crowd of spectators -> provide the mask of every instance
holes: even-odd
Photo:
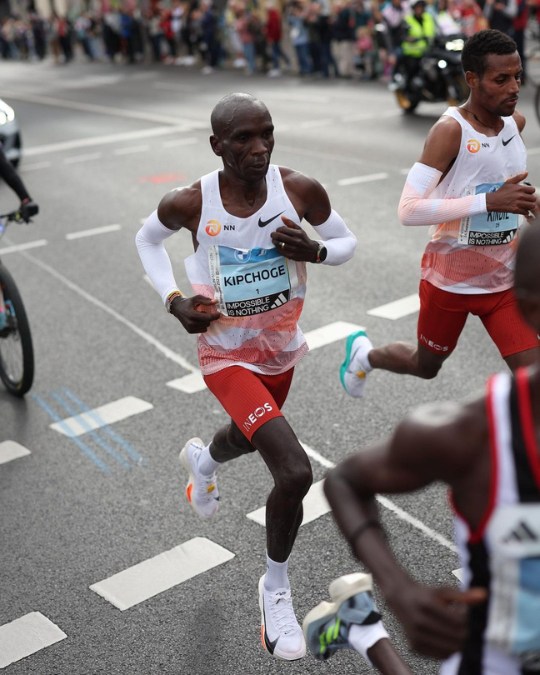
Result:
[[[148,62],[197,67],[207,74],[226,66],[241,68],[248,74],[259,72],[275,77],[288,70],[306,76],[378,79],[390,76],[402,43],[404,22],[411,12],[410,0],[290,0],[283,5],[274,0],[229,0],[222,11],[218,11],[212,0],[170,0],[154,3],[145,11],[129,8],[107,11],[102,14],[86,11],[74,16],[54,13],[47,18],[31,11],[25,16],[4,17],[0,22],[0,54],[3,59],[36,60],[51,58],[58,64],[68,64],[74,57],[126,64]],[[497,28],[513,36],[524,59],[524,31],[529,21],[536,21],[536,8],[529,5],[530,0],[427,0],[427,8],[441,33],[461,33],[468,36],[485,27]]]

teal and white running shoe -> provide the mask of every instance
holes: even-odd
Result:
[[[348,336],[346,343],[346,354],[345,359],[340,369],[340,377],[342,385],[345,390],[350,396],[359,398],[363,396],[367,375],[372,369],[369,363],[368,354],[374,347],[363,329]]]

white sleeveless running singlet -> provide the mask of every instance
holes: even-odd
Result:
[[[490,212],[455,220],[432,226],[430,230],[431,240],[427,246],[422,259],[422,278],[443,290],[463,294],[490,293],[506,290],[513,285],[513,267],[517,242],[515,238],[518,229],[525,220],[520,215],[508,213]],[[488,137],[474,129],[462,116],[456,107],[449,107],[444,114],[456,120],[461,125],[461,146],[456,160],[446,175],[431,194],[430,198],[458,198],[474,194],[493,191],[500,187],[504,181],[526,170],[526,150],[515,121],[513,117],[505,117],[503,130],[496,136]]]
[[[540,454],[536,443],[527,370],[521,369],[514,380],[509,372],[490,377],[486,402],[490,429],[491,475],[490,504],[477,531],[472,532],[464,519],[456,511],[454,520],[455,536],[463,572],[462,584],[464,588],[479,586],[489,589],[487,608],[479,606],[471,611],[469,643],[465,645],[463,652],[448,659],[440,670],[441,675],[517,675],[540,672]]]
[[[185,260],[186,271],[194,292],[217,300],[222,317],[211,323],[207,331],[198,335],[198,354],[201,370],[204,375],[215,373],[231,365],[240,365],[255,372],[270,375],[283,373],[293,367],[308,350],[307,344],[298,324],[304,301],[307,275],[305,262],[292,261],[282,256],[271,240],[271,233],[283,225],[281,214],[299,224],[299,217],[285,191],[279,167],[270,164],[266,178],[267,198],[263,206],[249,218],[239,218],[228,213],[223,206],[219,186],[219,169],[201,178],[202,210],[197,232],[198,250]]]

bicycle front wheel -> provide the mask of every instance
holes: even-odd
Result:
[[[4,326],[0,328],[0,378],[9,392],[16,396],[22,396],[29,391],[32,385],[34,376],[34,357],[33,346],[29,323],[22,299],[13,278],[4,265],[0,264],[0,285],[3,295],[5,310],[5,319]]]

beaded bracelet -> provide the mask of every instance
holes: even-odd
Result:
[[[167,297],[165,303],[166,311],[171,314],[171,306],[174,299],[179,298],[183,298],[185,297],[183,293],[179,290],[175,290],[170,293]]]

